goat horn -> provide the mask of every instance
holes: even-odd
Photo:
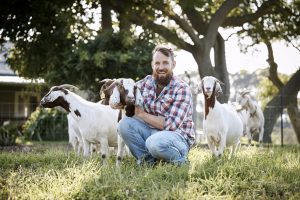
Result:
[[[250,93],[250,91],[246,89],[245,89],[241,91],[240,94],[241,95],[243,96]]]
[[[79,88],[73,85],[69,84],[63,84],[57,87],[68,89],[72,89],[79,90]]]
[[[223,82],[217,79],[216,79],[219,84],[224,85],[225,85]]]
[[[114,82],[113,82],[106,88],[104,89],[107,91],[111,90],[112,91],[116,86],[117,82],[115,79]]]
[[[109,81],[110,81],[114,82],[115,80],[116,79],[111,79],[108,78],[104,79],[100,81],[99,80],[100,87],[105,83]]]

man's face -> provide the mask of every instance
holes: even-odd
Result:
[[[173,70],[175,66],[176,62],[171,59],[171,57],[168,57],[161,53],[162,52],[156,51],[153,56],[152,63],[153,75],[155,79],[158,83],[159,84],[166,86],[170,81],[173,75]]]

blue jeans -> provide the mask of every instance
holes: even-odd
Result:
[[[189,150],[189,146],[185,138],[181,134],[174,131],[161,131],[157,129],[151,127],[146,123],[139,119],[130,117],[124,117],[119,123],[118,128],[118,132],[130,150],[132,154],[137,160],[138,164],[146,163],[150,165],[154,165],[156,161],[160,160],[171,163],[178,164],[183,164],[187,162],[187,157]]]

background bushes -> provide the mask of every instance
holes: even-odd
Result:
[[[0,146],[7,146],[14,145],[16,142],[16,138],[21,135],[20,131],[18,129],[18,124],[15,122],[6,121],[0,128]]]
[[[59,109],[45,109],[37,108],[30,116],[23,126],[23,131],[25,138],[26,139],[30,140],[49,141],[57,141],[68,140],[68,127],[66,113],[63,111]]]

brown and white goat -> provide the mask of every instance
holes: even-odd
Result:
[[[218,156],[222,155],[224,150],[226,146],[232,146],[231,152],[229,157],[235,154],[240,144],[240,137],[242,136],[243,126],[242,122],[233,106],[229,104],[222,104],[215,98],[223,92],[220,85],[220,81],[214,77],[210,76],[206,76],[201,80],[200,89],[203,93],[205,102],[204,105],[203,131],[207,137],[208,145],[213,155]]]
[[[99,91],[100,99],[100,103],[105,105],[109,105],[109,101],[110,97],[111,96],[113,91],[113,86],[114,88],[116,79],[104,79],[99,82],[100,84],[100,93]]]
[[[109,156],[109,146],[114,147],[118,147],[117,120],[119,111],[111,108],[109,105],[104,105],[88,101],[76,94],[67,89],[63,86],[56,86],[52,87],[48,93],[43,97],[40,103],[42,107],[51,108],[59,106],[63,108],[70,113],[77,124],[80,130],[81,135],[83,144],[83,150],[84,156],[90,156],[90,144],[95,144],[100,143],[101,153],[102,158],[105,165]]]
[[[139,90],[135,85],[135,81],[133,79],[127,78],[122,78],[115,80],[112,83],[111,79],[105,79],[104,82],[103,86],[101,88],[100,92],[103,97],[105,97],[105,103],[108,96],[109,98],[109,104],[112,108],[117,109],[124,109],[125,111],[125,115],[129,117],[131,117],[134,115],[135,105],[142,105],[142,96]]]

